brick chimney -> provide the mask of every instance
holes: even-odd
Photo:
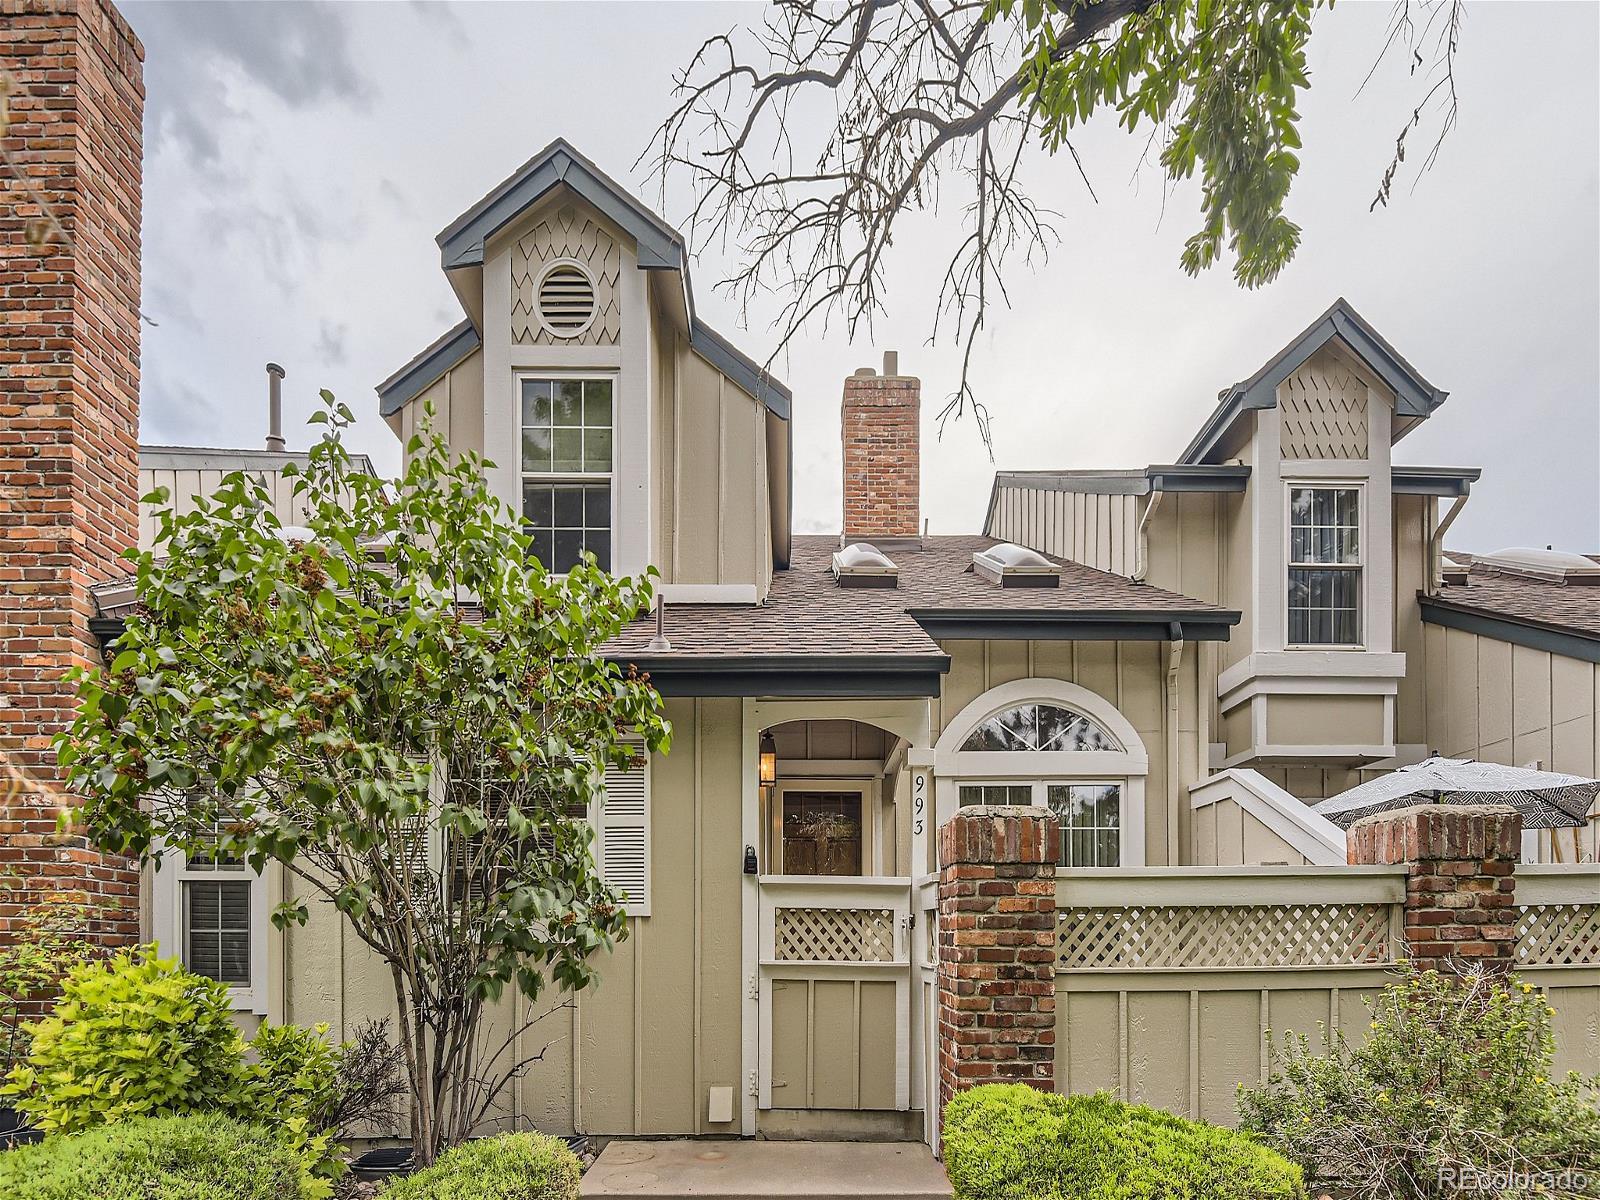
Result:
[[[127,861],[102,856],[78,837],[56,836],[59,775],[51,739],[72,717],[75,696],[62,675],[70,667],[100,662],[89,586],[127,572],[118,555],[137,540],[140,248],[143,85],[141,43],[109,0],[0,0],[0,55],[9,114],[2,141],[26,182],[0,167],[0,307],[9,319],[0,321],[0,765],[0,938],[21,906],[43,894],[81,893],[99,914],[92,934],[111,942],[138,938],[137,873]]]
[[[885,352],[881,376],[869,367],[861,368],[844,381],[842,410],[844,508],[843,530],[847,540],[914,538],[920,535],[920,379],[899,374],[896,352]]]

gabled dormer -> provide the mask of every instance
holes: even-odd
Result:
[[[790,395],[785,387],[696,316],[685,245],[679,234],[566,142],[556,140],[452,222],[438,236],[442,267],[467,317],[378,388],[382,416],[408,442],[430,401],[453,448],[479,450],[491,461],[490,487],[523,519],[545,564],[560,571],[586,549],[617,574],[660,569],[664,594],[682,600],[756,603],[789,557]]]
[[[1245,613],[1238,638],[1225,652],[1217,688],[1228,761],[1309,757],[1358,762],[1395,754],[1395,706],[1407,659],[1397,646],[1396,499],[1391,447],[1438,408],[1446,396],[1403,358],[1342,298],[1254,374],[1223,392],[1217,408],[1180,458],[1184,465],[1238,464],[1249,469],[1245,490],[1230,507],[1229,550],[1234,598]]]

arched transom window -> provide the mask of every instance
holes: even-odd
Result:
[[[1145,751],[1136,731],[1115,707],[1085,688],[1065,681],[1040,679],[1003,684],[973,702],[952,720],[938,749],[937,773],[948,781],[956,805],[1031,805],[1050,808],[1061,825],[1057,862],[1066,867],[1113,867],[1143,864]]]
[[[961,747],[962,751],[1117,751],[1124,749],[1106,730],[1086,716],[1061,706],[1045,703],[1028,703],[998,713],[981,723],[967,738]]]

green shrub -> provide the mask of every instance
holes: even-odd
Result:
[[[1459,978],[1429,972],[1410,974],[1369,1001],[1372,1016],[1365,1040],[1354,1046],[1335,1030],[1330,1048],[1312,1044],[1305,1036],[1286,1036],[1273,1046],[1274,1071],[1260,1089],[1240,1091],[1242,1125],[1354,1200],[1425,1200],[1456,1196],[1498,1177],[1544,1183],[1543,1195],[1600,1195],[1600,1080],[1553,1079],[1553,1011],[1533,984],[1476,973]]]
[[[943,1140],[944,1162],[958,1200],[1177,1200],[1297,1200],[1304,1195],[1300,1168],[1244,1135],[1147,1107],[1117,1102],[1107,1095],[1063,1096],[1019,1085],[985,1085],[958,1094],[945,1109]]]
[[[270,1125],[299,1156],[310,1174],[332,1181],[343,1174],[345,1165],[334,1142],[334,1127],[341,1096],[341,1059],[345,1049],[328,1041],[325,1023],[309,1029],[292,1025],[276,1026],[263,1023],[249,1045],[254,1059],[233,1110],[238,1117]]]
[[[6,941],[0,945],[0,1079],[25,1058],[31,1040],[21,1015],[28,1006],[52,995],[75,966],[104,953],[86,934],[92,916],[89,907],[77,893],[59,893],[23,907],[11,920]],[[0,880],[0,900],[10,900],[18,887],[14,879],[4,878]]]
[[[303,1200],[318,1193],[303,1191],[301,1166],[294,1154],[265,1129],[241,1125],[217,1115],[132,1120],[73,1135],[58,1135],[38,1144],[0,1153],[0,1195],[7,1200],[205,1200]]]
[[[533,1133],[516,1133],[467,1142],[443,1153],[433,1165],[394,1183],[382,1193],[382,1200],[574,1200],[579,1192],[580,1165],[575,1155],[560,1140]]]
[[[66,978],[61,999],[48,1017],[29,1026],[32,1039],[26,1062],[13,1068],[0,1094],[12,1096],[15,1107],[47,1132],[72,1133],[114,1120],[176,1112],[236,1111],[244,1102],[243,1040],[233,1020],[227,986],[133,951],[124,951],[108,961],[81,964]]]

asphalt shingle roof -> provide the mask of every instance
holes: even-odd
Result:
[[[1452,552],[1448,557],[1469,565],[1467,584],[1447,584],[1432,599],[1450,606],[1524,623],[1600,637],[1600,586],[1562,583],[1478,569],[1470,556]]]
[[[1237,616],[1216,606],[1106,572],[1052,558],[1063,570],[1059,588],[1001,588],[970,571],[973,551],[997,544],[996,539],[979,536],[928,537],[923,546],[895,545],[884,550],[900,569],[896,589],[840,588],[829,570],[837,536],[796,536],[789,570],[776,572],[766,602],[758,606],[668,604],[664,626],[674,657],[728,658],[762,656],[843,657],[866,655],[943,656],[943,651],[911,614],[941,612],[1022,614],[1100,614],[1109,618],[1167,613],[1228,618]],[[646,648],[654,632],[654,618],[637,622],[606,647],[609,657],[649,656]]]

